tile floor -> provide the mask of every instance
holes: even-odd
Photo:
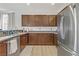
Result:
[[[57,50],[56,46],[43,46],[39,45],[41,46],[37,45],[31,45],[29,46],[30,45],[26,46],[22,52],[21,51],[20,56],[57,56]]]

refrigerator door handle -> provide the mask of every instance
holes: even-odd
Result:
[[[75,38],[74,43],[75,41],[74,46],[74,51],[77,51],[77,19],[76,15],[77,17],[76,12],[76,7],[75,9],[76,5],[75,4],[73,9],[74,11],[74,16],[75,28]]]
[[[71,10],[73,17],[74,15],[74,8],[73,8],[70,6],[69,6]]]
[[[65,37],[65,33],[63,29],[63,25],[64,15],[61,16],[60,28],[60,32],[59,30],[61,38],[64,39]]]

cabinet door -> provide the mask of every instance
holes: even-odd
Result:
[[[58,41],[57,43],[58,38],[57,34],[55,34],[51,33],[50,36],[52,38],[49,38],[53,40],[53,45],[58,45]]]
[[[29,36],[29,44],[33,44],[34,45],[38,44],[39,40],[38,38],[39,38],[37,33],[30,33]]]
[[[48,17],[47,15],[35,15],[35,20],[36,26],[49,26],[49,22]]]
[[[22,26],[29,26],[29,15],[22,15]]]
[[[39,36],[40,44],[45,45],[52,45],[53,43],[53,38],[52,40],[49,33],[40,33]]]
[[[48,15],[42,15],[42,21],[41,19],[42,26],[49,26],[49,22]]]
[[[0,56],[6,56],[7,54],[7,43],[5,42],[0,42]]]
[[[35,26],[42,26],[43,23],[42,20],[43,19],[41,15],[35,15]]]
[[[58,45],[57,41],[58,39],[58,38],[57,34],[53,34],[53,45]]]
[[[36,26],[36,21],[35,23],[36,19],[35,21],[35,15],[29,15],[29,26]]]
[[[34,45],[32,44],[39,45],[49,45],[53,44],[53,39],[51,39],[49,34],[45,33],[30,33],[29,36],[29,44],[30,44]]]
[[[27,43],[27,35],[25,34],[26,35],[21,35],[20,38],[20,47],[23,48],[27,45],[28,41]]]
[[[49,22],[50,26],[57,26],[57,16],[55,16],[49,15]]]

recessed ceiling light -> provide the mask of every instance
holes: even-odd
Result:
[[[26,3],[28,7],[30,4],[30,3]]]
[[[55,3],[51,3],[51,5],[55,5]]]

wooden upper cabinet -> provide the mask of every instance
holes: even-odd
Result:
[[[29,15],[25,16],[27,15],[22,15],[22,26],[29,26]]]
[[[51,15],[22,15],[22,26],[57,26],[57,19],[56,18],[58,17]]]
[[[43,22],[42,25],[45,26],[49,26],[49,20],[48,15],[44,15],[41,17],[43,17],[41,21]]]
[[[36,14],[35,19],[36,26],[49,26],[48,17],[47,15],[37,15]]]
[[[42,16],[40,15],[35,15],[35,25],[38,26],[42,26]]]
[[[29,20],[29,26],[49,26],[48,17],[49,16],[43,15],[30,15]]]
[[[49,23],[50,25],[48,26],[57,26],[57,16],[54,16],[50,15],[49,18]]]
[[[29,26],[35,26],[36,22],[35,21],[35,16],[33,15],[29,15]]]

